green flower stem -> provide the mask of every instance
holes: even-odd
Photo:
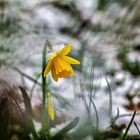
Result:
[[[46,44],[43,49],[42,56],[42,96],[43,94],[42,99],[42,130],[45,136],[46,132],[48,137],[50,136],[49,131],[50,127],[49,129],[49,118],[48,113],[46,109],[46,98],[48,95],[47,96],[48,93],[46,79],[43,74],[46,66]]]

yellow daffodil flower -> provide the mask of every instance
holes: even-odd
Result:
[[[74,74],[74,70],[72,68],[70,64],[80,64],[80,62],[79,61],[72,58],[66,55],[71,51],[72,46],[70,45],[72,44],[66,44],[64,47],[59,50],[56,50],[58,51],[52,53],[52,55],[50,55],[48,62],[48,63],[44,72],[44,76],[45,78],[50,71],[51,71],[52,76],[55,81],[58,81],[58,78],[67,77],[73,74]]]

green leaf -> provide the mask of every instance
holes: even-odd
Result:
[[[134,111],[134,113],[128,125],[124,134],[122,138],[122,140],[125,140],[129,130],[132,123],[135,117],[136,113],[136,111]]]
[[[28,121],[27,124],[28,122],[29,132],[30,130],[32,134],[35,140],[36,140],[40,139],[38,138],[38,134],[37,133],[32,119],[33,115],[31,104],[30,99],[27,93],[23,87],[19,86],[19,88],[21,91],[23,98],[25,106],[25,110],[27,117]],[[28,134],[28,129],[27,132]],[[24,135],[23,138],[24,140]]]
[[[62,138],[66,133],[72,129],[77,125],[79,121],[79,117],[75,117],[77,118],[73,118],[75,119],[73,120],[67,125],[59,131],[56,135],[51,138],[51,140],[58,140]]]
[[[111,119],[112,117],[112,94],[111,87],[109,83],[107,77],[106,80],[109,92],[109,115]]]

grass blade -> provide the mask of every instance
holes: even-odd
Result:
[[[92,98],[91,100],[92,104],[95,111],[96,119],[96,123],[97,121],[96,126],[96,132],[98,130],[99,126],[99,121],[98,112],[95,104]]]
[[[58,140],[62,139],[62,135],[63,137],[65,133],[66,133],[77,125],[79,121],[79,117],[75,117],[77,118],[73,118],[75,119],[73,120],[67,125],[62,129],[54,136],[53,136],[51,140]]]
[[[125,139],[127,135],[131,125],[135,117],[136,113],[136,111],[134,111],[133,115],[128,125],[124,134],[122,138],[122,140],[126,140]]]
[[[138,127],[138,126],[134,120],[134,124],[137,129],[137,130],[140,135],[140,131]]]
[[[108,84],[109,96],[109,114],[112,119],[112,94],[110,85],[106,77],[107,86]]]
[[[26,114],[28,117],[28,122],[29,132],[30,130],[32,134],[35,139],[35,140],[39,140],[38,135],[35,129],[35,127],[33,123],[32,117],[33,117],[32,109],[30,99],[27,93],[24,88],[20,87],[19,87],[21,91],[24,101],[25,106]]]
[[[41,85],[41,83],[40,83],[35,79],[23,72],[19,69],[16,67],[12,67],[13,69],[14,70],[20,74],[28,79],[33,82],[39,85]]]

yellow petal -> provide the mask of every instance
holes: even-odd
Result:
[[[64,48],[61,49],[58,53],[58,54],[63,55],[67,55],[71,50],[71,46],[72,48],[71,44],[66,44]]]
[[[50,93],[48,93],[48,99],[47,97],[48,101],[48,113],[50,117],[51,120],[54,120],[54,116],[55,116],[53,104],[52,105]]]
[[[50,58],[52,60],[58,55],[55,53],[51,55]]]
[[[63,57],[59,56],[55,57],[55,59],[53,61],[53,63],[55,70],[57,76],[59,72],[61,72],[66,69],[65,66],[66,68],[65,63],[66,63]]]
[[[58,76],[58,77],[62,78],[63,77],[67,77],[75,73],[74,72],[74,71],[69,63],[64,62],[61,64],[64,64],[62,65],[66,67],[62,70],[64,71],[62,71],[57,74]]]
[[[51,71],[51,73],[53,78],[57,83],[58,79],[58,76],[57,76],[53,65]]]
[[[74,73],[73,69],[72,71],[63,71],[58,74],[58,75],[60,78],[65,77],[67,77],[73,74]]]
[[[52,64],[52,60],[49,60],[44,72],[44,76],[45,78],[51,69]]]
[[[74,72],[70,64],[65,62],[65,67],[66,71],[70,72],[70,75],[74,73]]]
[[[77,60],[67,56],[64,56],[65,61],[70,64],[79,64],[81,63]]]

